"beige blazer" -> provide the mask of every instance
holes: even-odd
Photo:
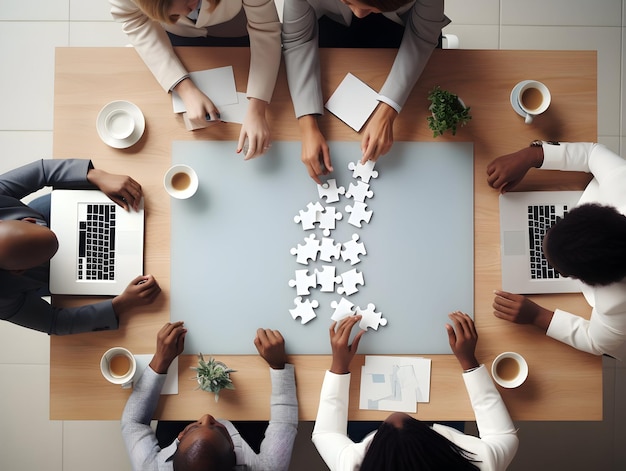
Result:
[[[122,24],[124,31],[142,59],[165,90],[170,91],[188,72],[177,57],[165,31],[184,37],[205,37],[213,27],[232,21],[243,9],[247,20],[247,26],[236,31],[233,23],[233,30],[220,35],[234,37],[249,34],[251,55],[248,81],[247,96],[260,99],[269,103],[274,89],[281,58],[281,28],[274,1],[270,0],[222,0],[213,11],[209,11],[209,4],[204,1],[196,23],[186,18],[182,18],[174,25],[163,24],[153,21],[131,0],[110,0],[112,17]]]

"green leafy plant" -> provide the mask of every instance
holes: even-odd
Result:
[[[445,131],[450,130],[452,135],[456,135],[457,127],[464,126],[471,119],[470,108],[465,106],[458,96],[446,90],[442,90],[438,85],[429,92],[428,99],[431,103],[428,110],[431,111],[431,116],[427,117],[429,127],[433,132],[433,137],[443,135]]]
[[[203,354],[199,352],[198,357],[198,367],[191,367],[196,373],[195,378],[199,384],[198,388],[215,394],[215,401],[219,401],[219,394],[222,389],[228,389],[233,390],[235,388],[230,378],[230,373],[237,371],[227,367],[224,363],[211,358],[207,361],[205,361]]]

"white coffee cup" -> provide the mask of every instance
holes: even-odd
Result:
[[[111,383],[121,385],[126,388],[131,383],[136,371],[136,362],[135,358],[130,351],[122,347],[113,347],[106,351],[103,355],[100,362],[100,368],[103,376]]]
[[[524,383],[528,375],[528,365],[524,358],[519,354],[514,352],[503,352],[496,357],[493,362],[491,368],[492,377],[496,383],[505,388],[515,388]]]
[[[530,124],[534,118],[548,109],[551,101],[551,95],[549,89],[541,82],[532,80],[528,80],[518,89],[514,98],[522,111],[525,115],[525,123]]]
[[[132,116],[128,111],[121,109],[115,109],[107,114],[104,121],[104,125],[107,133],[113,138],[117,140],[124,140],[131,136],[135,129],[135,122]]]
[[[173,165],[166,173],[163,182],[166,190],[170,196],[179,199],[186,199],[194,195],[197,190],[199,184],[197,175],[193,168],[183,164]]]

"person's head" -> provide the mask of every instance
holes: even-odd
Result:
[[[370,444],[360,468],[361,471],[399,471],[444,470],[448,471],[465,470],[478,470],[477,466],[473,464],[470,453],[461,448],[433,430],[430,426],[404,413],[392,413],[380,426]]]
[[[0,269],[11,271],[22,271],[42,265],[48,262],[56,252],[58,248],[58,241],[55,234],[47,227],[38,225],[34,219],[30,218],[19,220],[0,220]]]
[[[343,3],[348,6],[356,17],[363,18],[371,13],[378,13],[394,11],[405,5],[409,4],[413,0],[339,0]]]
[[[236,463],[233,443],[229,433],[225,426],[218,422],[213,416],[206,414],[197,421],[187,426],[178,436],[179,444],[173,458],[173,467],[175,471],[225,471],[232,470]]]
[[[549,229],[543,241],[543,251],[548,261],[560,274],[578,279],[589,285],[607,285],[622,280],[626,275],[626,217],[620,213],[613,207],[594,204],[583,204],[571,210],[559,221]]]
[[[199,0],[135,0],[140,9],[149,17],[153,20],[163,23],[175,24],[179,18],[186,16],[198,7]],[[204,0],[204,2],[211,4],[210,9],[214,9],[221,0]]]

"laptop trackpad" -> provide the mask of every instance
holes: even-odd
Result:
[[[118,254],[135,254],[143,252],[143,244],[141,238],[137,236],[137,232],[127,231],[119,231],[118,236],[116,240],[116,250]]]
[[[504,255],[523,255],[526,253],[525,240],[525,236],[524,231],[504,231],[503,236],[503,241]]]

